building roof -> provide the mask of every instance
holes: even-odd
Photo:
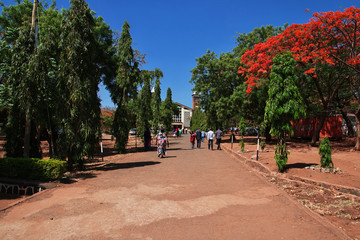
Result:
[[[192,110],[192,108],[186,106],[177,102],[174,103],[177,104],[179,106],[184,108],[188,110]]]

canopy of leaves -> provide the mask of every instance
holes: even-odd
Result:
[[[290,133],[292,129],[291,121],[298,120],[306,115],[303,103],[302,98],[296,85],[297,78],[295,74],[295,66],[296,62],[290,52],[285,54],[276,56],[273,60],[274,64],[271,73],[268,94],[269,97],[266,104],[265,113],[265,122],[271,126],[270,132],[278,136],[284,133]]]

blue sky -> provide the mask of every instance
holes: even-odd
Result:
[[[169,86],[172,90],[173,101],[192,107],[192,86],[189,82],[191,78],[190,70],[196,66],[196,58],[205,54],[208,49],[218,54],[230,51],[234,48],[237,33],[250,33],[254,28],[268,25],[281,26],[285,23],[303,23],[308,22],[314,12],[338,11],[351,6],[360,7],[360,0],[275,0],[271,1],[265,0],[250,1],[232,0],[159,0],[155,1],[149,0],[87,0],[90,8],[105,19],[112,29],[120,31],[125,19],[130,23],[134,47],[146,55],[147,64],[143,65],[144,69],[152,70],[159,67],[165,74],[161,81],[162,99],[166,98],[166,91]],[[101,85],[99,93],[103,106],[113,106],[108,91]],[[69,0],[57,0],[57,8],[69,8]],[[15,3],[11,0],[2,0],[7,5]],[[305,12],[306,8],[310,11]]]

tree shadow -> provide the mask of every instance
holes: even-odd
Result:
[[[319,164],[317,163],[295,163],[293,164],[289,164],[285,165],[285,171],[289,170],[290,169],[304,169],[305,167],[316,166]]]
[[[145,162],[138,162],[120,163],[109,163],[104,165],[100,165],[92,167],[86,168],[89,170],[105,171],[109,171],[121,169],[128,169],[132,168],[149,166],[154,165],[160,164],[162,162],[147,161]]]

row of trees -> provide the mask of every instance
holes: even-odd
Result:
[[[160,111],[160,79],[163,73],[158,69],[153,71],[141,70],[141,65],[145,62],[144,55],[133,49],[129,22],[124,23],[120,38],[100,16],[96,17],[84,0],[70,0],[70,9],[59,11],[56,7],[55,1],[49,6],[43,2],[24,0],[15,5],[5,6],[0,2],[3,8],[0,18],[0,96],[1,128],[5,130],[6,138],[5,149],[8,157],[41,157],[40,139],[46,139],[50,143],[50,156],[68,160],[70,169],[75,164],[81,167],[85,157],[91,158],[95,154],[100,135],[100,100],[97,95],[99,82],[104,82],[116,107],[115,118],[112,125],[112,131],[116,139],[116,147],[120,152],[125,150],[129,129],[136,124],[144,131],[152,123],[157,125],[163,120],[158,117],[162,115]],[[171,98],[171,89],[169,91],[171,106],[164,105],[165,109],[174,109]],[[152,113],[150,104],[153,100],[156,106]],[[155,92],[152,97],[150,90],[155,83]]]
[[[339,12],[316,13],[309,23],[274,28],[270,26],[258,28],[248,34],[240,34],[237,39],[237,45],[231,53],[221,54],[219,58],[213,53],[208,52],[203,56],[197,59],[197,66],[192,70],[193,74],[191,81],[195,85],[194,90],[201,96],[201,105],[208,117],[208,125],[212,126],[227,127],[237,122],[243,117],[256,126],[262,126],[269,134],[271,127],[264,119],[266,102],[271,100],[269,96],[270,75],[274,64],[274,57],[289,52],[295,60],[295,66],[294,73],[296,77],[294,84],[298,88],[307,117],[319,117],[320,122],[312,138],[312,143],[315,144],[318,139],[320,131],[327,116],[333,113],[341,113],[347,123],[351,135],[352,126],[347,118],[347,113],[355,113],[357,121],[357,133],[360,133],[360,111],[359,98],[360,86],[359,73],[360,61],[359,57],[360,41],[360,9],[352,7]],[[360,151],[360,134],[358,134],[355,149]],[[229,68],[233,62],[235,68]],[[217,107],[224,110],[218,112]],[[239,70],[237,76],[235,69]]]

